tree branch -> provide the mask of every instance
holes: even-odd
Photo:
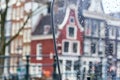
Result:
[[[23,25],[22,26],[14,36],[10,38],[11,39],[7,42],[6,43],[5,45],[7,46],[8,45],[15,39],[24,28],[24,27],[27,23],[31,16],[31,13],[30,13],[27,18]]]
[[[28,16],[26,20],[22,26],[14,36],[10,38],[11,39],[7,42],[6,42],[5,46],[9,45],[19,34],[24,28],[24,27],[27,23],[30,18],[31,17],[33,16],[31,15],[39,8],[41,7],[37,7],[33,12],[33,13],[31,12]]]

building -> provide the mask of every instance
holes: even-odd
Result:
[[[60,62],[60,67],[62,75],[63,80],[67,78],[76,80],[77,72],[80,68],[81,74],[81,79],[84,80],[91,74],[95,74],[95,65],[101,64],[103,66],[98,68],[101,72],[103,74],[98,76],[102,77],[105,80],[109,77],[111,69],[116,70],[114,71],[118,74],[115,76],[119,77],[120,76],[119,67],[119,55],[119,24],[120,20],[119,19],[112,16],[104,13],[104,11],[101,0],[89,0],[79,1],[79,7],[77,6],[76,9],[73,5],[71,8],[71,4],[75,4],[77,5],[77,0],[73,3],[72,0],[61,1],[57,0],[59,1],[55,3],[59,6],[55,11],[55,18],[57,17],[59,19],[55,19],[55,24],[56,37],[56,41]],[[50,57],[50,56],[54,54],[53,41],[50,23],[50,15],[46,15],[41,18],[39,23],[32,35],[32,39],[31,46],[32,46],[31,51],[31,55],[33,55],[37,56],[37,54],[39,53],[43,53],[39,55],[38,56],[42,56],[39,61],[37,58],[31,59],[31,64],[36,65],[44,65],[48,63],[45,63],[51,61],[51,65],[52,64],[54,63],[53,58]],[[49,64],[49,68],[42,66],[42,72],[40,73],[44,73],[44,71],[49,71],[53,73],[53,68]],[[37,43],[38,44],[40,48],[38,49],[41,51],[38,51],[37,47]],[[79,65],[81,63],[78,68],[75,66],[79,66],[76,64],[74,64],[78,62]],[[61,13],[60,17],[56,13]],[[45,56],[49,57],[46,60],[44,57]],[[45,18],[47,23],[44,22]],[[47,45],[45,44],[49,44],[49,46]],[[90,67],[91,65],[92,63],[92,67]],[[110,64],[109,65],[109,66],[106,65]],[[45,25],[48,24],[47,26]],[[73,26],[75,27],[70,27]],[[47,62],[42,62],[45,61]],[[115,67],[114,69],[112,68]],[[117,73],[116,71],[117,68]]]
[[[20,32],[17,36],[12,42],[10,46],[11,46],[11,50],[10,55],[11,57],[10,62],[11,66],[15,66],[15,67],[10,67],[10,73],[12,74],[16,74],[17,72],[17,68],[16,66],[20,66],[19,65],[20,60],[26,59],[25,58],[24,59],[25,55],[29,55],[30,54],[30,50],[31,34],[31,19],[29,19],[27,23],[24,27],[22,31],[20,31]],[[27,17],[31,11],[31,9],[29,12],[25,11],[25,5],[29,2],[31,1],[29,0],[27,0],[23,1],[25,0],[20,1],[22,0],[17,0],[15,4],[13,4],[12,9],[12,14],[11,12],[12,16],[11,19],[12,23],[11,21],[12,26],[11,31],[11,37],[15,36],[18,32],[23,26],[27,18]]]
[[[119,56],[119,28],[120,24],[119,23],[120,19],[114,17],[104,13],[104,10],[102,4],[102,0],[95,0],[87,1],[89,0],[84,0],[79,7],[80,22],[83,22],[83,24],[81,23],[83,25],[84,29],[84,42],[83,55],[81,61],[82,59],[82,67],[81,71],[84,77],[81,79],[83,80],[89,75],[92,73],[93,74],[95,73],[96,75],[94,68],[91,68],[90,70],[90,65],[91,63],[93,67],[96,63],[102,62],[102,67],[101,71],[102,75],[99,75],[105,80],[106,80],[109,75],[111,75],[109,69],[111,68],[109,67],[115,66],[115,68],[119,70],[119,61],[117,61],[117,60]],[[110,66],[106,66],[109,62]],[[117,70],[117,75],[119,75],[118,72]],[[111,61],[111,62],[108,61],[112,60]],[[87,5],[84,5],[85,4]]]
[[[74,5],[69,5],[65,8],[63,7],[61,8],[66,9],[65,15],[64,19],[59,17],[60,21],[57,22],[58,24],[55,24],[56,39],[56,43],[58,51],[60,62],[60,66],[62,74],[62,78],[63,80],[68,78],[75,79],[76,79],[76,74],[77,76],[76,70],[80,69],[77,67],[76,67],[79,63],[78,61],[80,56],[82,55],[83,45],[82,47],[83,40],[83,36],[82,38],[83,32],[83,28],[79,23],[77,12],[77,7],[73,4]],[[31,65],[38,67],[36,66],[41,67],[36,69],[37,71],[43,70],[40,72],[44,74],[45,71],[48,71],[52,74],[50,74],[52,77],[53,70],[53,66],[54,62],[53,55],[55,54],[54,51],[54,47],[52,33],[51,21],[51,17],[48,13],[48,15],[41,17],[40,21],[36,27],[32,34],[31,51],[31,56],[37,56],[33,58],[31,58]],[[62,11],[62,9],[57,9],[61,11],[61,13],[57,14],[55,14],[56,17],[60,16],[60,14],[65,14]],[[33,72],[35,71],[35,68],[34,66]],[[48,64],[45,68],[44,64],[45,65]],[[58,25],[59,23],[61,25]],[[47,58],[45,57],[46,55],[47,57]],[[78,64],[75,63],[78,62]],[[40,66],[41,64],[42,66],[42,67]],[[56,18],[55,20],[57,21]],[[69,74],[69,78],[68,76]],[[52,65],[49,65],[50,64]],[[40,69],[38,70],[37,69]]]

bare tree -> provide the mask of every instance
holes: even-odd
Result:
[[[5,31],[6,27],[5,29],[6,26],[5,26],[7,19],[8,8],[10,7],[9,4],[10,0],[5,0],[5,4],[6,6],[3,10],[1,7],[2,3],[1,5],[1,0],[0,1],[0,19],[1,17],[0,22],[0,57],[5,55],[5,51],[7,46],[10,45],[11,42],[16,38],[17,38],[17,35],[18,37],[20,33],[24,28],[28,21],[31,17],[32,16],[34,15],[32,15],[34,11],[35,12],[39,7],[37,8],[33,11],[29,13],[26,19],[23,24],[18,31],[14,36],[10,37],[10,38],[7,42],[6,39]],[[3,71],[4,59],[2,58],[0,58],[0,75],[2,75]]]

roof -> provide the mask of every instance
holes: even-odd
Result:
[[[44,32],[45,30],[44,31],[46,24],[48,26],[49,24],[50,28],[48,34],[48,35],[52,34],[51,20],[51,18],[52,18],[50,14],[48,14],[43,16],[42,16],[38,22],[38,23],[35,28],[32,34],[33,35],[40,35],[44,34]],[[65,16],[65,10],[60,10],[56,13],[55,13],[54,17],[54,21],[55,25],[54,23],[55,27],[55,32],[57,32],[57,25],[62,23]]]
[[[50,28],[48,32],[48,34],[52,34],[51,22],[51,18],[50,15],[45,15],[47,16],[42,16],[37,25],[35,29],[32,34],[33,35],[37,35],[44,34],[45,29],[44,31],[45,28],[45,25],[50,26]]]

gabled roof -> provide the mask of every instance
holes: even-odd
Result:
[[[45,25],[49,25],[50,27],[48,34],[52,34],[51,23],[51,19],[50,15],[45,15],[47,16],[42,16],[37,25],[35,29],[32,34],[33,35],[40,35],[44,34],[44,29]]]
[[[38,22],[38,23],[35,28],[33,32],[32,31],[32,35],[40,35],[44,34],[44,29],[45,25],[49,25],[50,27],[50,31],[49,29],[48,35],[51,34],[52,34],[51,20],[51,18],[52,18],[50,14],[48,14],[43,16],[42,16]],[[65,16],[65,10],[59,10],[56,14],[55,12],[54,19],[55,32],[57,32],[57,25],[61,24],[62,23]]]

